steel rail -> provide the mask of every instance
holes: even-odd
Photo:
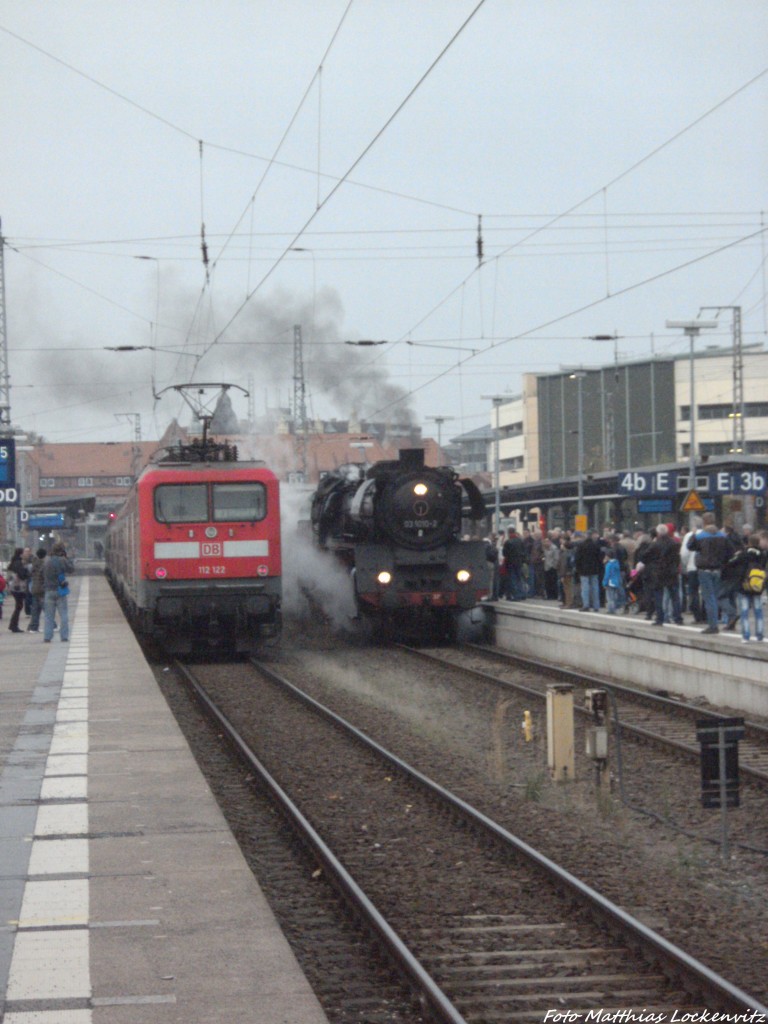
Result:
[[[609,688],[636,699],[678,710],[701,717],[714,718],[722,717],[720,712],[648,691],[579,670],[570,669],[524,655],[511,652],[503,652],[487,646],[467,643],[463,645],[467,649],[481,653],[500,661],[511,661],[546,672],[559,675],[566,679],[576,680],[593,688]],[[768,743],[768,726],[753,721],[745,720],[746,731],[751,731]]]
[[[502,826],[383,747],[363,732],[270,669],[252,659],[251,663],[267,678],[359,741],[467,819],[536,866],[548,877],[577,897],[580,902],[623,933],[630,936],[654,956],[665,960],[689,982],[694,978],[703,998],[712,998],[719,1007],[766,1015],[768,1021],[768,1008],[687,953],[624,911],[620,907]]]
[[[652,707],[667,709],[692,717],[717,719],[722,716],[717,712],[681,701],[640,690],[596,676],[516,654],[505,654],[480,645],[464,644],[467,649],[508,664],[514,663],[564,679],[580,686],[605,689]],[[530,685],[505,680],[479,669],[461,665],[433,653],[401,644],[394,645],[411,655],[514,690],[538,700],[546,700],[546,692]],[[700,747],[673,738],[660,735],[634,723],[618,720],[615,724],[625,733],[636,736],[647,742],[672,749],[697,762],[700,757]],[[763,786],[768,785],[768,773],[747,763],[742,759],[739,766],[739,772]],[[746,722],[745,729],[768,743],[768,728],[753,722]],[[573,707],[576,713],[589,717],[591,712],[577,704]]]
[[[222,711],[218,708],[185,665],[177,661],[174,666],[184,678],[206,710],[224,730],[227,737],[251,769],[255,771],[267,787],[272,798],[318,859],[342,895],[380,940],[391,957],[416,991],[422,1004],[428,1006],[438,1021],[448,1024],[467,1024],[466,1020],[355,881],[300,810],[246,743]],[[272,676],[263,666],[255,663],[260,671]]]

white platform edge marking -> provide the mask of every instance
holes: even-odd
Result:
[[[89,879],[29,880],[25,884],[19,927],[41,929],[16,932],[6,994],[6,1001],[81,999],[91,999],[89,920]],[[69,797],[81,801],[73,804],[40,804],[34,832],[35,837],[52,835],[87,836],[89,825],[87,795],[88,739],[87,707],[88,671],[82,664],[88,629],[78,630],[78,622],[88,623],[89,580],[82,579],[73,630],[76,642],[69,650],[61,690],[66,702],[61,704],[53,731],[41,794],[41,800]],[[67,838],[59,840],[33,840],[29,874],[87,873],[89,865],[88,839]],[[5,1024],[92,1024],[91,1009],[63,1010],[5,1012]],[[73,697],[85,706],[73,707]],[[61,778],[66,774],[80,776],[72,779]]]

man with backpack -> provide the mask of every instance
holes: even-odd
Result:
[[[740,582],[739,595],[742,635],[742,642],[750,642],[750,624],[749,613],[752,609],[755,623],[755,637],[757,641],[764,641],[763,593],[766,583],[766,566],[768,562],[768,530],[757,534],[752,534],[748,539],[746,548],[742,548],[731,561],[739,576]]]

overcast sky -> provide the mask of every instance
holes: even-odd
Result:
[[[619,358],[687,350],[682,336],[665,328],[665,320],[694,318],[702,306],[742,306],[746,342],[766,339],[768,167],[768,7],[764,0],[484,0],[194,0],[0,0],[0,190],[13,422],[52,441],[125,440],[133,423],[114,414],[140,413],[143,438],[156,438],[180,408],[176,396],[153,400],[153,390],[188,381],[228,381],[251,389],[253,412],[293,400],[293,325],[301,324],[309,415],[414,420],[436,437],[432,416],[446,417],[442,439],[489,423],[489,394],[519,391],[522,373],[611,362],[614,348],[584,338],[617,332]],[[721,314],[722,329],[701,344],[730,341],[730,312]],[[376,347],[350,347],[346,340],[387,341]],[[483,263],[477,253],[478,215],[482,216]]]

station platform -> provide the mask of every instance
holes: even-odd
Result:
[[[327,1024],[327,1019],[301,971],[184,740],[104,577],[72,576],[69,605],[72,628],[69,642],[43,643],[42,633],[10,633],[6,618],[0,620],[0,1021],[6,1024],[228,1024],[258,1020],[262,1024]]]
[[[610,681],[632,683],[653,691],[663,691],[692,700],[702,699],[713,705],[736,709],[740,714],[768,718],[768,641],[743,643],[738,622],[735,631],[704,636],[700,623],[655,626],[642,615],[599,612],[582,612],[577,609],[561,609],[555,601],[530,600],[489,602],[495,646],[514,653],[551,662]]]

